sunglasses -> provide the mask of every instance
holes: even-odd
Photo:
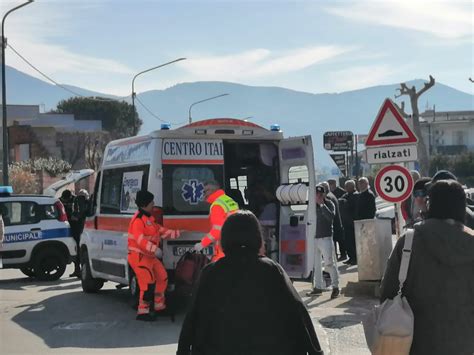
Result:
[[[426,197],[427,195],[426,191],[422,190],[416,190],[413,192],[413,196],[416,198],[417,197]]]

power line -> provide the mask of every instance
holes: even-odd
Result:
[[[136,96],[135,99],[147,112],[155,118],[164,123],[169,123],[175,125],[180,125],[187,122],[181,122],[177,123],[166,121],[162,119],[155,114]]]
[[[120,99],[124,99],[130,97],[131,95],[126,96],[122,97],[106,99],[102,99],[94,97],[86,96],[78,93],[60,84],[50,77],[44,73],[35,66],[23,56],[8,43],[7,42],[7,46],[20,58],[32,68],[49,81],[66,91],[80,97],[88,98],[89,99],[99,101],[103,101],[103,102],[112,100],[115,101],[119,101]]]

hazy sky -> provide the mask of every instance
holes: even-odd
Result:
[[[467,79],[474,76],[473,1],[419,1],[415,0],[379,1],[229,1],[60,0],[37,0],[31,4],[9,15],[6,24],[7,42],[41,70],[59,82],[107,93],[127,96],[131,91],[131,80],[137,72],[180,57],[189,59],[140,76],[136,83],[136,92],[166,88],[179,83],[206,80],[228,81],[261,86],[279,86],[316,93],[345,91],[380,84],[396,83],[417,78],[427,79],[430,73],[440,82],[473,94],[473,84]],[[8,48],[6,64],[35,76],[39,76]],[[1,15],[23,1],[0,0]]]

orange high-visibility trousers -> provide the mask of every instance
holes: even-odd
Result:
[[[137,314],[148,314],[150,311],[150,306],[153,304],[155,312],[166,308],[165,301],[165,293],[168,282],[167,272],[160,260],[155,257],[148,256],[135,252],[129,252],[128,257],[128,261],[135,273],[140,291],[139,302]]]

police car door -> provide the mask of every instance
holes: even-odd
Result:
[[[314,257],[314,239],[316,227],[315,182],[315,175],[313,149],[311,136],[303,136],[284,139],[279,142],[280,174],[280,185],[277,190],[277,197],[280,202],[280,224],[279,228],[280,244],[280,263],[291,278],[307,278],[312,270]]]

